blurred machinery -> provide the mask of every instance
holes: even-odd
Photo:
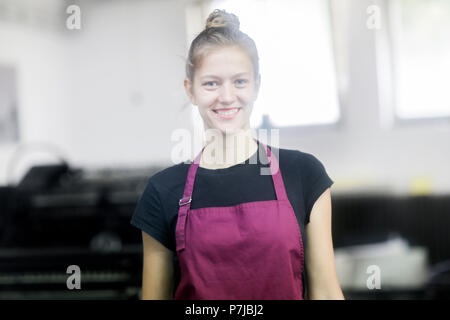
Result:
[[[163,168],[159,167],[128,170],[106,170],[90,171],[72,168],[64,163],[32,167],[16,186],[0,187],[0,299],[139,299],[142,277],[142,244],[141,233],[129,223],[139,198],[150,176]],[[448,299],[450,295],[450,234],[447,229],[450,224],[450,196],[397,196],[373,193],[369,195],[333,194],[333,243],[335,248],[336,266],[346,299]],[[368,288],[368,266],[378,266],[381,272],[381,288]],[[73,275],[69,271],[74,266],[79,268],[81,288],[68,289],[68,282]]]
[[[89,172],[71,168],[65,164],[33,166],[16,187],[0,187],[0,299],[137,299],[140,293],[142,256],[141,233],[128,223],[149,177],[160,168],[152,168],[136,170],[106,170]],[[74,265],[80,267],[81,289],[68,289],[67,282],[71,275],[67,268]]]
[[[333,197],[333,239],[338,277],[345,296],[350,299],[450,299],[450,236],[448,229],[450,222],[450,195],[435,195],[401,196],[371,193],[356,195],[338,195]],[[380,274],[380,288],[369,285],[371,277],[377,269]]]
[[[406,240],[398,236],[394,236],[383,242],[371,244],[356,245],[335,249],[335,255],[336,267],[340,284],[343,289],[364,292],[368,292],[380,290],[397,292],[402,291],[410,294],[417,293],[422,293],[423,289],[426,285],[428,272],[429,274],[428,252],[425,247],[410,247]]]

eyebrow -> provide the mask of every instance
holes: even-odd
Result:
[[[210,78],[220,79],[220,77],[213,75],[207,75],[203,76],[199,79]],[[237,74],[236,74],[232,77],[238,77],[244,75],[249,75],[249,72],[242,72]]]

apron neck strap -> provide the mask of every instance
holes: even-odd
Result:
[[[269,168],[261,168],[261,170],[266,169],[271,174],[273,181],[277,198],[277,200],[288,200],[284,184],[279,167],[279,162],[275,155],[272,153],[270,148],[256,139],[253,139],[262,146],[263,146],[269,161]],[[183,196],[179,204],[181,206],[185,206],[187,211],[190,207],[190,203],[192,199],[193,188],[195,180],[196,174],[202,154],[206,146],[204,146],[195,159],[191,162],[188,173],[184,191]]]

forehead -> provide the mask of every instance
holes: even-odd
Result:
[[[246,53],[238,47],[225,47],[212,50],[206,53],[196,71],[196,73],[199,78],[208,76],[225,77],[232,77],[238,74],[246,73],[251,76],[252,72],[252,64],[250,59]]]

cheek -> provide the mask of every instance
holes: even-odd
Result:
[[[213,104],[216,100],[217,99],[217,95],[213,93],[207,92],[209,93],[203,93],[197,96],[197,104],[203,107],[208,107]]]
[[[253,100],[255,96],[255,92],[253,90],[249,89],[244,91],[243,91],[240,96],[241,96],[242,100],[248,103],[253,102]]]

